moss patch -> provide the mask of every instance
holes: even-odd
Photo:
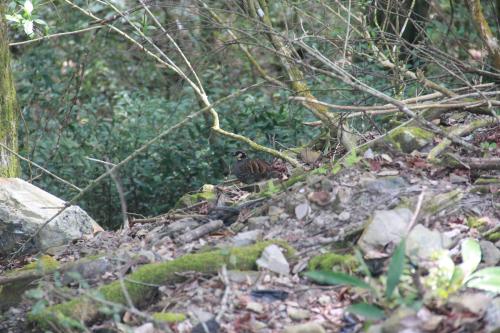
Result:
[[[152,314],[153,319],[158,320],[156,321],[161,321],[169,323],[173,323],[180,322],[186,320],[186,315],[181,313],[165,312],[156,312]]]
[[[419,150],[430,142],[434,136],[434,134],[421,128],[417,127],[401,127],[391,132],[384,140],[389,143],[393,145],[397,149],[406,153],[410,153],[415,150]]]
[[[29,270],[33,269],[37,269],[40,270],[44,272],[47,272],[55,270],[59,268],[59,263],[52,257],[48,255],[42,255],[42,256],[38,258],[38,260],[32,262],[26,265],[19,270],[22,271]]]
[[[488,236],[487,235],[487,240],[491,241],[492,242],[496,242],[500,240],[500,232],[497,232],[493,233]]]
[[[311,270],[327,270],[346,271],[351,272],[355,270],[359,265],[359,264],[355,257],[351,255],[342,255],[331,252],[329,253],[323,254],[313,257],[309,262],[308,268]]]
[[[149,302],[153,299],[156,291],[156,285],[181,281],[185,278],[176,273],[192,271],[215,275],[222,266],[226,265],[228,269],[251,270],[256,268],[256,261],[267,246],[274,243],[285,249],[285,255],[290,259],[294,254],[294,250],[286,242],[278,241],[267,241],[257,243],[251,246],[238,248],[228,248],[202,253],[188,254],[171,261],[145,265],[125,277],[124,285],[133,303],[139,306]],[[37,315],[32,314],[27,318],[32,322],[36,323],[43,328],[61,324],[58,318],[62,316],[77,319],[81,321],[93,321],[99,314],[99,304],[84,296],[80,296],[68,302],[49,307]],[[127,304],[120,281],[116,281],[98,288],[99,296],[110,302],[122,304]]]

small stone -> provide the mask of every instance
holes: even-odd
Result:
[[[248,230],[252,230],[259,229],[269,228],[270,224],[270,220],[269,216],[256,216],[258,217],[253,217],[249,218],[247,222]]]
[[[260,275],[260,273],[256,271],[246,271],[230,270],[227,272],[228,278],[231,282],[240,283],[244,283],[253,284],[256,282]]]
[[[290,326],[285,327],[283,333],[325,333],[324,329],[320,324],[312,322],[307,323],[298,325]]]
[[[280,215],[284,213],[284,209],[281,208],[276,206],[270,206],[268,210],[268,214],[271,223],[276,223],[279,219],[280,221]]]
[[[466,293],[452,296],[447,303],[453,308],[457,308],[461,311],[465,310],[472,313],[482,317],[491,303],[492,299],[487,294],[483,293],[476,293],[468,292]]]
[[[255,229],[257,230],[253,230],[245,232],[238,233],[237,235],[233,237],[232,242],[234,246],[239,247],[254,244],[258,239],[262,238],[263,232],[261,229]]]
[[[246,309],[250,311],[254,312],[258,314],[262,314],[264,311],[264,307],[262,304],[255,302],[250,302],[246,305]]]
[[[323,178],[321,181],[321,188],[323,191],[330,192],[333,190],[334,186],[334,185],[333,181],[327,178]]]
[[[457,175],[453,173],[449,175],[449,178],[451,183],[454,184],[466,183],[468,182],[468,178],[463,176]]]
[[[500,328],[500,298],[496,297],[490,304],[487,309],[484,317],[484,321],[486,322],[485,332],[497,332]]]
[[[250,324],[252,329],[252,332],[257,332],[266,328],[267,328],[267,326],[264,322],[256,320],[252,320]]]
[[[295,207],[295,214],[297,219],[300,220],[308,216],[311,211],[311,209],[308,203],[306,202],[301,204],[300,204]]]
[[[290,318],[294,320],[299,321],[306,319],[308,319],[310,316],[310,312],[306,310],[288,306],[287,309],[287,313]]]
[[[319,303],[324,306],[331,304],[332,301],[330,296],[326,295],[321,295],[318,300]]]
[[[284,275],[288,275],[290,271],[289,263],[287,261],[280,248],[276,244],[271,244],[265,248],[260,258],[256,262],[259,267],[265,268],[276,273]]]
[[[500,250],[493,243],[488,241],[483,240],[479,242],[481,243],[480,244],[482,255],[482,259],[484,263],[488,266],[496,266],[500,261]]]
[[[350,218],[350,213],[346,211],[345,211],[341,213],[340,213],[338,217],[339,220],[344,222],[349,220]]]
[[[320,206],[324,206],[328,204],[329,203],[331,198],[331,194],[329,192],[323,191],[316,191],[318,192],[313,192],[309,193],[308,197],[309,201],[316,204]]]
[[[154,325],[151,323],[146,323],[142,325],[133,329],[133,332],[136,333],[154,333],[155,329],[154,330]]]

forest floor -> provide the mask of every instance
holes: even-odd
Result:
[[[217,186],[215,199],[199,202],[158,218],[136,222],[126,231],[104,231],[95,236],[52,251],[51,256],[61,265],[87,258],[96,258],[69,273],[45,274],[37,279],[38,288],[26,293],[22,300],[3,314],[0,323],[0,332],[13,333],[42,331],[38,326],[28,325],[27,316],[34,311],[42,312],[52,305],[95,290],[97,286],[124,279],[142,265],[170,261],[191,253],[203,253],[215,248],[224,249],[245,246],[268,240],[282,240],[296,251],[288,254],[283,247],[269,249],[269,256],[260,258],[259,269],[240,271],[220,266],[217,273],[208,273],[202,269],[177,272],[176,279],[154,286],[156,291],[138,304],[129,300],[120,309],[102,301],[102,316],[85,325],[90,332],[274,332],[357,332],[371,322],[370,332],[485,332],[499,324],[500,302],[492,294],[460,285],[456,288],[444,276],[440,283],[429,279],[435,266],[447,274],[445,269],[465,261],[461,245],[467,237],[479,240],[483,258],[478,268],[496,266],[500,263],[498,176],[497,171],[476,171],[463,168],[435,167],[417,154],[390,153],[378,155],[370,150],[334,174],[322,166],[289,186],[265,185],[260,193],[247,192],[237,185]],[[396,292],[392,298],[384,298],[385,285],[391,272],[388,266],[395,248],[412,228],[412,234],[406,238],[407,260]],[[370,283],[377,292],[373,293],[351,281],[332,285],[333,279],[319,285],[313,275],[305,276],[305,271],[332,270],[359,277]],[[361,316],[362,311],[346,311],[347,307],[360,301],[377,305],[383,312],[383,319],[373,319],[373,307]],[[77,318],[62,328],[51,327],[54,332],[77,331],[81,321]],[[27,257],[18,260],[13,266],[21,266],[37,258]],[[238,211],[219,209],[230,204],[240,204]],[[169,318],[160,317],[157,313],[169,313]],[[220,219],[223,223],[211,223]]]

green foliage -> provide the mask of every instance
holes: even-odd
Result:
[[[448,252],[444,251],[435,254],[434,267],[430,269],[428,274],[423,281],[430,291],[430,296],[442,300],[446,300],[449,296],[465,286],[484,290],[496,293],[500,293],[500,269],[497,267],[489,267],[475,272],[481,260],[481,250],[478,242],[473,239],[467,239],[462,242],[461,246],[462,264],[455,265]]]
[[[385,297],[389,299],[391,298],[394,291],[400,281],[401,276],[402,276],[405,264],[405,239],[403,239],[398,245],[395,249],[389,264],[387,277]]]
[[[338,272],[326,271],[307,271],[304,275],[309,278],[315,282],[322,284],[331,285],[348,285],[364,289],[371,289],[370,285],[358,278],[350,275]]]
[[[377,306],[372,304],[364,303],[359,303],[351,305],[347,309],[347,311],[364,317],[371,320],[378,320],[383,319],[385,315],[384,310]]]

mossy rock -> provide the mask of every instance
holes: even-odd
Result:
[[[204,201],[212,201],[216,199],[216,195],[215,192],[202,192],[200,193],[190,194],[186,194],[181,197],[177,202],[174,208],[178,209],[181,208],[189,207],[199,202]]]
[[[425,146],[430,143],[434,135],[433,133],[418,127],[402,127],[391,132],[384,140],[391,145],[402,152],[407,153],[411,153],[412,151],[419,150]]]
[[[181,313],[165,312],[156,312],[152,314],[153,319],[157,320],[155,321],[160,321],[170,323],[175,323],[184,321],[187,317],[186,315]]]
[[[332,252],[313,257],[309,262],[308,268],[311,270],[331,270],[335,268],[335,270],[345,271],[350,272],[356,270],[359,264],[356,258],[352,255],[342,255]]]
[[[492,242],[496,242],[500,240],[500,232],[496,232],[494,233],[493,233],[487,236],[487,240],[491,241]]]

